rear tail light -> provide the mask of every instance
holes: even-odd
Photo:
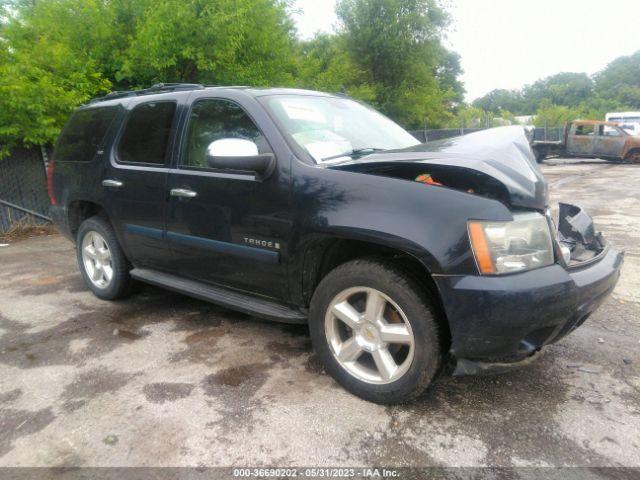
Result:
[[[48,165],[46,175],[47,173],[47,188],[51,206],[52,205],[56,205],[56,200],[54,195],[53,186],[53,176],[55,165],[55,160],[52,158]]]

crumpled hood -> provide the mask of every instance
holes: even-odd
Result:
[[[503,185],[509,196],[509,202],[512,206],[542,210],[546,209],[548,197],[546,181],[536,162],[523,128],[515,126],[494,128],[458,137],[422,144],[405,149],[386,151],[369,155],[360,159],[341,163],[328,167],[362,172],[366,173],[369,168],[374,168],[382,163],[408,162],[429,165],[449,166],[473,170],[491,177]]]

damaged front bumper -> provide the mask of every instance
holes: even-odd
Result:
[[[605,243],[601,235],[595,233],[591,219],[581,208],[561,204],[556,247],[557,262],[553,265],[521,273],[498,276],[461,275],[435,277],[449,322],[452,338],[451,353],[457,364],[454,374],[458,375],[500,372],[529,363],[531,359],[543,346],[556,342],[580,326],[614,288],[619,277],[624,255]]]

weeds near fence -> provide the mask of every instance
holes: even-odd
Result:
[[[54,226],[50,223],[35,223],[34,221],[24,217],[23,219],[14,221],[8,230],[0,234],[0,241],[5,242],[11,242],[35,236],[50,235],[56,233]]]

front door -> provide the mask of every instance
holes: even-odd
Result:
[[[279,164],[267,179],[257,179],[254,174],[238,171],[222,171],[213,169],[207,164],[206,153],[211,142],[223,139],[246,139],[255,143],[259,153],[274,153],[267,139],[241,106],[230,100],[215,98],[200,98],[194,102],[189,113],[177,166],[170,172],[168,189],[170,194],[167,222],[167,235],[173,254],[176,269],[183,275],[194,279],[249,291],[280,299],[286,296],[286,267],[282,257],[286,247],[290,230],[289,210],[289,172]],[[287,159],[275,159],[280,162]]]
[[[125,121],[125,126],[111,153],[111,160],[102,181],[107,209],[128,258],[137,266],[160,268],[166,267],[170,259],[168,244],[164,235],[165,210],[167,201],[167,181],[170,157],[170,143],[174,127],[177,105],[175,100],[138,103],[132,107]]]
[[[595,154],[604,157],[612,157],[621,158],[625,145],[626,135],[617,127],[606,125],[599,125],[598,128],[595,144]]]
[[[583,123],[572,123],[570,131],[567,140],[567,153],[574,155],[594,155],[595,131],[595,127],[593,124]]]

